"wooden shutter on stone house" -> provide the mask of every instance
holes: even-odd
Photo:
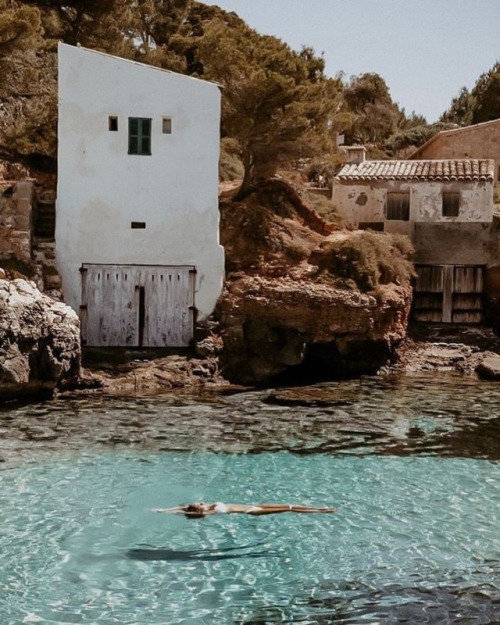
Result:
[[[484,270],[483,266],[463,265],[421,265],[416,267],[418,275],[414,294],[413,315],[416,320],[427,322],[456,323],[481,323],[483,304],[483,276]]]

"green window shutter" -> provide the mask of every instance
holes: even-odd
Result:
[[[141,120],[142,124],[141,147],[141,154],[151,154],[151,119],[144,118]]]
[[[151,119],[147,118],[129,118],[129,147],[128,154],[147,155],[151,155]]]

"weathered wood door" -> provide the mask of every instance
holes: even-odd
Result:
[[[91,346],[153,347],[174,346],[179,347],[188,345],[193,336],[194,324],[194,268],[189,266],[150,266],[83,264],[81,269],[82,277],[82,294],[81,317],[82,337],[84,345]]]
[[[478,323],[482,320],[483,274],[484,270],[482,266],[464,265],[442,265],[428,266],[422,265],[417,267],[417,279],[414,296],[414,316],[417,320],[446,323]]]

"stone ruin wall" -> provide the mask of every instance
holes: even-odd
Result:
[[[0,260],[16,259],[30,265],[32,262],[31,253],[32,207],[34,199],[34,190],[32,181],[22,181],[6,189],[0,198]]]
[[[38,188],[35,180],[27,179],[10,183],[3,183],[4,190],[0,195],[0,266],[4,265],[15,270],[17,261],[20,268],[31,270],[29,278],[34,281],[39,289],[57,299],[62,299],[61,292],[61,279],[57,271],[55,261],[55,242],[53,236],[37,236],[35,224],[38,215],[42,215],[42,206],[55,205],[55,192]]]

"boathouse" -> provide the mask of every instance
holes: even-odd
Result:
[[[83,344],[89,346],[187,346],[192,338],[196,319],[203,320],[212,312],[222,287],[224,264],[223,248],[219,245],[218,169],[221,97],[219,87],[212,83],[79,47],[59,44],[58,187],[57,192],[56,253],[65,301],[80,313]]]
[[[489,249],[493,216],[493,202],[494,162],[490,159],[460,159],[404,161],[366,161],[363,146],[354,146],[348,153],[348,162],[336,176],[333,187],[332,200],[346,220],[357,228],[409,235],[415,247],[415,261],[418,274],[414,300],[414,314],[417,320],[438,322],[471,323],[482,321],[484,271],[489,259]]]

